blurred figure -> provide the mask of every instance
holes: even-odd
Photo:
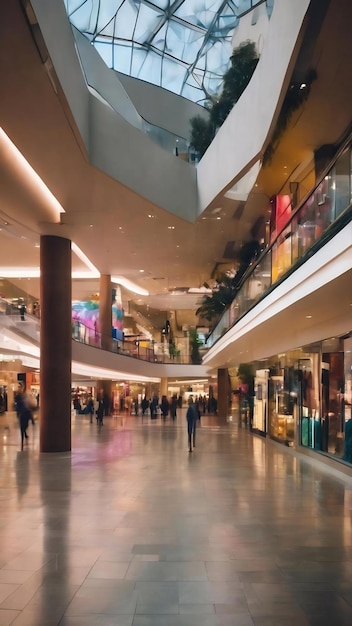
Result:
[[[28,438],[27,429],[30,420],[34,426],[35,424],[32,413],[31,408],[30,395],[25,392],[21,385],[19,385],[17,393],[15,397],[15,406],[17,415],[19,422],[21,437],[21,450],[23,450],[24,444],[24,440]]]
[[[86,408],[86,412],[89,416],[90,414],[90,423],[93,423],[94,406],[94,402],[92,398],[92,396],[89,396]]]
[[[144,416],[146,411],[149,407],[149,403],[148,399],[144,396],[141,403],[142,415],[143,418]]]
[[[175,420],[177,416],[176,411],[177,413],[177,396],[175,395],[173,395],[171,400],[170,409],[170,415],[173,421]]]
[[[163,394],[160,407],[161,409],[162,418],[165,420],[168,415],[169,411],[169,406],[170,408],[169,402],[165,394],[164,396]]]
[[[186,416],[187,422],[188,434],[188,438],[189,452],[192,452],[192,442],[195,449],[196,425],[198,418],[198,413],[195,405],[192,396],[190,396],[188,402],[189,406],[188,407]]]
[[[98,403],[98,407],[96,412],[97,416],[97,425],[101,426],[103,425],[104,409],[104,392],[102,388],[97,398]]]
[[[152,399],[151,400],[150,405],[151,419],[156,419],[157,417],[157,408],[159,404],[159,399],[157,395],[154,395]]]
[[[25,318],[26,308],[25,304],[22,304],[20,307],[20,315],[21,321],[25,321]]]

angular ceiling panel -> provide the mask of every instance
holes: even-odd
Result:
[[[273,0],[178,0],[174,2],[168,0],[88,0],[63,0],[71,23],[92,42],[108,66],[120,72],[152,83],[201,104],[218,94],[224,73],[228,69],[230,62],[232,35],[239,22],[239,17],[261,3],[266,3],[268,14],[272,9]],[[145,51],[146,62],[142,64],[134,59],[134,50]],[[148,55],[160,55],[160,63],[149,62]],[[113,52],[109,54],[104,45],[113,48]],[[195,77],[193,81],[189,80],[190,76]]]

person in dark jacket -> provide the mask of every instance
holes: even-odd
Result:
[[[89,397],[86,408],[86,412],[90,417],[90,423],[93,423],[94,406],[94,402],[91,395]]]
[[[145,413],[149,407],[149,403],[148,399],[144,396],[141,403],[142,414],[142,418],[145,414]]]
[[[176,416],[177,408],[177,396],[175,395],[173,395],[171,400],[170,409],[170,415],[173,421],[176,419],[177,415]]]
[[[159,404],[159,399],[157,395],[154,395],[150,402],[150,405],[151,419],[156,419],[157,417],[157,408]]]
[[[104,396],[103,390],[101,390],[99,394],[97,399],[98,403],[98,405],[96,413],[97,417],[96,416],[97,421],[97,425],[101,426],[103,425],[104,409],[105,409]]]
[[[164,396],[163,394],[160,407],[161,409],[162,418],[165,420],[168,415],[170,406],[167,398],[165,394]]]
[[[189,406],[188,407],[186,416],[187,422],[188,436],[189,452],[192,452],[192,442],[195,449],[196,425],[198,418],[198,413],[195,405],[192,396],[190,396],[188,402]]]
[[[32,414],[27,401],[26,396],[22,388],[20,386],[15,398],[16,410],[19,422],[21,437],[21,449],[23,452],[24,444],[24,440],[28,438],[27,430],[28,426],[30,420],[34,422]]]

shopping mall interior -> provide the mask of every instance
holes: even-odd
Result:
[[[295,0],[243,0],[115,3],[111,0],[16,0],[0,4],[0,65],[2,81],[0,105],[0,480],[0,626],[227,626],[316,626],[352,624],[352,523],[350,494],[352,473],[352,237],[351,0]],[[199,413],[193,450],[188,446],[187,415],[191,398]],[[24,406],[34,421],[23,427],[22,412]]]

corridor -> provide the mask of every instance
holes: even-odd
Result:
[[[22,453],[15,415],[0,416],[1,441],[0,452],[0,626],[242,626],[352,626],[352,478],[336,477],[316,463],[295,455],[294,451],[252,435],[238,426],[235,420],[222,423],[217,417],[202,417],[194,453],[188,454],[185,412],[181,411],[175,423],[130,417],[108,417],[100,430],[84,415],[73,417],[72,454],[38,455],[38,424],[28,426],[29,441]]]

